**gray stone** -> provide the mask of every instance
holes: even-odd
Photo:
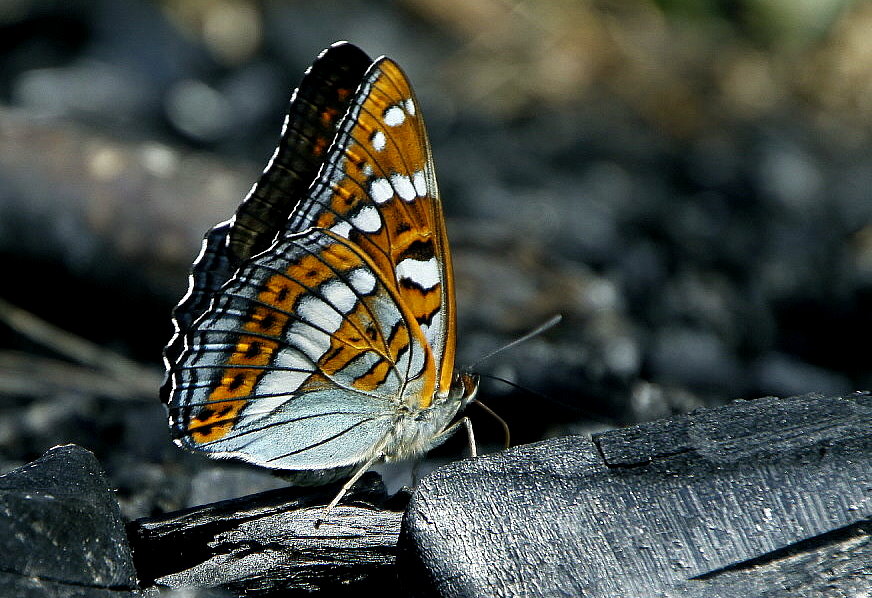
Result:
[[[136,577],[118,505],[97,461],[89,451],[74,445],[54,447],[35,461],[0,476],[0,553],[4,562],[0,574],[0,596],[45,596],[70,598],[136,595]]]

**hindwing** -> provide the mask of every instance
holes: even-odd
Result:
[[[355,244],[326,230],[314,228],[276,243],[271,249],[241,268],[188,336],[185,365],[176,369],[172,410],[174,435],[188,446],[223,455],[239,456],[270,467],[296,469],[302,457],[310,468],[336,467],[358,462],[362,446],[372,447],[394,421],[401,395],[433,393],[434,367],[432,353],[413,318],[367,255]],[[280,434],[264,433],[281,426]]]
[[[202,316],[215,294],[232,276],[244,260],[266,249],[286,226],[289,214],[305,196],[323,163],[324,156],[336,135],[338,127],[371,60],[363,51],[351,44],[340,42],[323,51],[309,68],[292,96],[279,143],[266,169],[240,205],[232,219],[218,224],[206,234],[200,254],[193,265],[187,294],[173,311],[174,335],[163,354],[168,371],[179,358],[183,349],[185,335],[198,317]],[[168,376],[161,388],[162,399],[167,403],[171,390],[171,381]]]

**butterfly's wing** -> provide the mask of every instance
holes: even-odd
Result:
[[[174,434],[185,446],[222,456],[236,456],[269,467],[285,469],[323,469],[353,465],[368,457],[390,429],[397,414],[397,399],[408,380],[423,377],[434,366],[428,348],[415,334],[415,322],[371,260],[355,244],[324,229],[315,228],[277,242],[271,249],[241,268],[190,333],[183,364],[174,371],[173,399],[170,403]]]
[[[215,296],[209,308],[184,335],[184,351],[170,365],[169,406],[174,435],[182,445],[218,456],[235,456],[270,467],[308,470],[334,468],[365,462],[389,438],[398,421],[411,411],[429,407],[435,395],[447,395],[453,370],[453,292],[447,242],[428,142],[416,101],[406,78],[396,64],[384,57],[371,65],[351,100],[317,178],[273,245],[245,262]]]
[[[232,219],[218,224],[206,234],[200,254],[193,264],[188,292],[173,312],[175,335],[165,349],[165,362],[168,368],[178,360],[184,347],[184,337],[196,319],[203,315],[216,292],[229,280],[244,261],[267,248],[286,225],[289,214],[305,195],[319,171],[328,148],[336,135],[339,124],[371,60],[364,52],[352,44],[338,42],[321,53],[307,71],[292,97],[279,144],[262,176],[252,188]],[[168,401],[171,389],[169,377],[161,389],[162,400]]]
[[[302,230],[310,226],[327,228],[357,243],[370,255],[387,278],[393,278],[397,293],[413,314],[433,352],[437,371],[436,394],[443,396],[449,392],[453,376],[455,346],[453,277],[444,220],[429,142],[417,100],[406,76],[395,62],[383,56],[370,67],[344,119],[331,152],[306,201],[290,217],[290,230]],[[427,407],[433,395],[420,396],[420,407]]]
[[[303,79],[291,99],[279,144],[262,175],[238,209],[234,217],[227,244],[232,253],[242,261],[266,249],[275,239],[279,231],[286,230],[287,218],[305,196],[320,169],[344,115],[364,74],[372,62],[368,55],[355,46],[346,42],[338,42],[322,52],[306,72]]]

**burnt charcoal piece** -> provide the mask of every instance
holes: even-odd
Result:
[[[339,485],[279,489],[131,522],[127,525],[136,564],[143,585],[174,588],[209,588],[223,590],[234,596],[291,596],[325,589],[332,595],[357,595],[375,593],[385,598],[396,595],[395,557],[401,519],[402,497],[388,500],[378,474],[370,473],[364,476],[355,487],[328,516],[324,518],[324,507],[337,493]]]
[[[412,497],[401,534],[398,570],[407,590],[414,596],[540,595],[655,596],[819,595],[824,591],[848,596],[868,585],[868,572],[872,566],[872,501],[872,397],[868,392],[844,396],[807,395],[788,399],[763,398],[586,437],[569,436],[520,447],[495,455],[454,463],[425,478]]]
[[[3,563],[0,572],[0,596],[33,597],[119,597],[136,595],[136,577],[118,505],[97,461],[89,451],[73,444],[50,449],[39,459],[0,476],[0,553]]]

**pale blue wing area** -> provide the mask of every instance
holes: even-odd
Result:
[[[375,453],[401,417],[405,394],[415,393],[424,366],[426,349],[411,336],[407,319],[387,289],[382,275],[374,269],[356,245],[323,229],[314,229],[276,241],[270,249],[249,261],[223,288],[206,313],[191,327],[180,362],[174,366],[170,413],[175,438],[180,445],[218,457],[235,457],[270,468],[306,470],[334,468],[365,462]],[[255,341],[272,347],[269,359],[245,361],[245,353]],[[259,331],[251,325],[271,317],[281,324]],[[281,302],[274,290],[286,287],[293,302]],[[361,348],[364,336],[373,340],[372,347],[393,347],[390,351]],[[235,387],[246,389],[244,393],[233,393],[232,379],[238,376],[245,379]],[[340,246],[342,259],[338,260],[334,251]],[[362,380],[372,384],[354,386]],[[307,278],[314,270],[318,276]]]
[[[370,396],[340,390],[330,389],[285,398],[284,403],[269,409],[260,408],[257,401],[249,403],[231,434],[219,440],[203,444],[185,445],[216,457],[235,457],[263,466],[277,469],[300,470],[326,469],[355,465],[366,461],[376,450],[392,428],[396,413],[378,410],[378,404]]]

